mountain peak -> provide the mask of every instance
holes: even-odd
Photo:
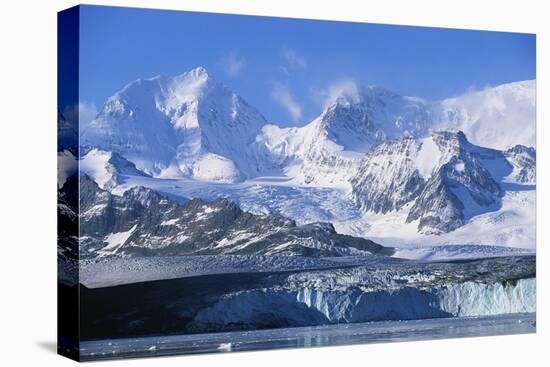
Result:
[[[205,68],[201,66],[196,68],[185,72],[176,76],[172,77],[168,77],[167,79],[172,81],[177,84],[189,84],[198,83],[203,85],[214,82],[214,80]]]
[[[384,88],[376,86],[360,86],[354,83],[350,82],[332,91],[330,102],[322,113],[313,123],[317,125],[322,134],[326,135],[330,140],[348,150],[366,152],[374,145],[378,144],[388,139],[396,139],[406,136],[422,136],[429,130],[429,115],[427,103],[420,99],[401,96]]]
[[[137,79],[135,82],[144,81],[166,81],[174,79],[182,79],[186,78],[191,79],[200,79],[204,80],[213,78],[209,73],[206,68],[202,66],[197,66],[199,67],[182,72],[178,74],[174,75],[159,74],[153,77],[144,79],[142,78]]]
[[[340,84],[332,89],[329,93],[326,103],[325,111],[336,108],[365,107],[377,100],[381,100],[389,98],[402,98],[398,94],[394,93],[387,89],[379,86],[371,85],[359,85],[352,81],[348,81]]]
[[[196,98],[202,95],[207,86],[217,84],[204,67],[200,66],[196,68],[175,76],[159,75],[149,78],[139,78],[129,83],[111,97],[104,106],[103,109],[115,100],[122,101],[130,100],[134,102],[141,102],[142,98],[147,98],[154,95],[157,100],[170,97],[179,96],[180,101],[184,97],[189,97]]]
[[[206,69],[202,66],[199,66],[187,72],[189,74],[191,74],[197,77],[209,77],[209,75]]]
[[[431,136],[436,140],[455,141],[456,141],[461,144],[468,143],[470,143],[469,142],[464,132],[460,130],[435,130],[431,132]]]
[[[223,84],[213,79],[204,67],[198,67],[177,76],[159,76],[148,79],[139,79],[129,84],[107,100],[98,116],[86,127],[82,135],[82,145],[116,152],[128,160],[135,163],[138,169],[155,176],[170,177],[189,176],[202,179],[222,179],[219,173],[224,172],[223,179],[233,181],[259,171],[263,162],[253,158],[241,148],[250,146],[266,122],[262,114]]]

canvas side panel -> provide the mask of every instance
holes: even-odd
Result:
[[[78,214],[79,210],[78,145],[79,57],[79,7],[74,7],[58,13],[58,145],[57,149],[58,165],[58,248],[58,353],[72,359],[79,360],[79,281],[78,262],[79,252],[78,233],[79,229]]]

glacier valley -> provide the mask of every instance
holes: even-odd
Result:
[[[60,113],[58,161],[58,200],[60,293],[81,295],[81,335],[92,351],[96,340],[187,334],[226,335],[226,339],[212,338],[222,348],[233,348],[232,335],[243,341],[248,331],[259,334],[275,328],[286,334],[325,327],[338,334],[342,323],[358,330],[367,323],[385,323],[389,328],[406,326],[394,323],[427,320],[425,325],[449,325],[456,320],[484,320],[489,330],[499,324],[513,325],[512,319],[531,323],[536,309],[536,156],[534,126],[535,81],[519,81],[439,101],[402,96],[377,86],[356,86],[331,99],[315,119],[295,127],[281,127],[267,120],[251,105],[200,67],[174,77],[161,76],[136,80],[109,97],[93,120],[77,130]],[[81,138],[78,150],[64,143],[76,134]],[[460,335],[486,335],[479,330]]]

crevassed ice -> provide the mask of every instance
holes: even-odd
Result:
[[[455,284],[436,290],[439,301],[439,306],[444,310],[456,316],[475,316],[514,313],[536,312],[536,281],[534,278],[518,280],[513,286],[511,283],[497,283],[485,284],[473,282],[468,282],[459,284]]]
[[[297,292],[297,301],[323,313],[330,322],[356,322],[380,320],[412,319],[423,318],[491,315],[532,312],[536,312],[536,280],[532,278],[518,280],[514,284],[510,282],[504,283],[492,283],[488,284],[475,282],[456,283],[429,289],[422,289],[407,287],[394,290],[383,290],[363,292],[354,289],[342,291],[325,291],[312,288],[303,288]]]
[[[272,326],[285,319],[285,325],[295,326],[391,320],[402,320],[468,316],[495,315],[513,313],[535,312],[536,304],[535,278],[512,282],[487,284],[475,282],[454,283],[426,289],[411,287],[377,290],[363,290],[358,287],[342,287],[328,290],[312,287],[304,287],[297,290],[267,289],[239,292],[223,298],[212,306],[203,310],[195,317],[195,321],[201,323],[225,324],[232,323],[251,324],[268,321]]]

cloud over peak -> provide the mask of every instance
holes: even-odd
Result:
[[[293,68],[303,69],[307,68],[307,62],[303,56],[299,55],[297,51],[291,48],[287,47],[285,47],[282,52],[282,56],[286,63],[288,67]]]
[[[236,53],[232,52],[222,57],[222,60],[221,60],[224,71],[228,77],[233,78],[239,76],[243,68],[245,67],[246,63],[244,59],[239,57]]]
[[[274,83],[272,91],[272,97],[274,100],[276,102],[288,112],[294,122],[297,122],[301,118],[302,114],[302,109],[300,105],[296,102],[289,88],[286,86],[279,83]]]
[[[319,93],[323,108],[325,108],[332,104],[334,104],[339,98],[343,98],[353,103],[357,103],[360,98],[360,87],[358,83],[352,79],[346,78],[337,81],[331,84],[326,88],[320,91]]]

